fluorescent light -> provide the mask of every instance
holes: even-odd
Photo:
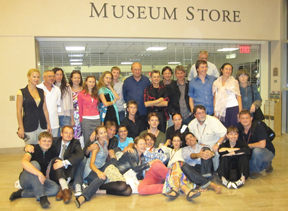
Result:
[[[84,60],[82,59],[70,59],[70,62],[82,62]]]
[[[166,49],[168,47],[150,47],[145,50],[150,51],[148,50],[152,51],[161,51]]]
[[[236,58],[236,54],[234,53],[235,54],[230,54],[226,55],[226,59],[232,59]]]
[[[77,46],[72,46],[70,47],[65,47],[66,51],[81,51],[85,50],[85,47]]]
[[[71,54],[69,55],[67,56],[69,57],[84,57],[84,54]]]
[[[133,62],[121,62],[121,64],[133,64]]]
[[[180,64],[180,62],[168,62],[168,64]]]
[[[232,51],[239,50],[239,48],[223,48],[221,49],[216,50],[218,51]]]
[[[70,63],[70,65],[82,65],[84,63],[79,63],[75,62],[77,63]]]

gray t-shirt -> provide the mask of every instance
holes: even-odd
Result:
[[[180,108],[180,112],[182,116],[183,119],[185,119],[189,117],[189,113],[190,113],[187,107],[185,99],[185,94],[186,80],[185,82],[182,86],[181,84],[177,82],[177,84],[181,93],[181,94],[179,102]]]
[[[123,111],[125,110],[124,106],[125,102],[124,102],[122,89],[123,83],[124,82],[120,81],[114,84],[114,88],[115,92],[119,95],[120,99],[116,101],[116,105],[118,110],[118,112]]]

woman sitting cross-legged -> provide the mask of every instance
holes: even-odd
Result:
[[[170,159],[168,163],[168,171],[163,189],[163,194],[171,199],[175,199],[178,197],[180,192],[184,193],[185,194],[188,201],[192,201],[192,199],[197,197],[201,195],[201,193],[193,189],[195,185],[193,183],[186,179],[186,177],[182,171],[181,168],[184,164],[184,160],[182,156],[181,143],[182,143],[181,139],[181,135],[179,133],[175,133],[172,138],[172,142],[174,149],[169,148],[165,146],[160,147],[165,151],[169,151],[170,157]],[[167,145],[168,143],[164,144]]]
[[[227,130],[227,138],[229,139],[222,143],[219,148],[220,160],[220,164],[218,170],[218,174],[221,180],[222,180],[222,184],[228,188],[232,187],[236,189],[244,185],[246,177],[248,179],[250,169],[249,167],[249,163],[251,152],[251,150],[246,143],[242,141],[238,141],[239,132],[237,128],[231,125]]]
[[[106,183],[108,184],[103,185],[108,178],[104,172],[107,167],[114,166],[110,164],[115,164],[116,160],[114,157],[106,162],[108,155],[108,151],[107,147],[108,143],[107,136],[107,131],[105,125],[101,125],[95,128],[97,142],[96,140],[95,142],[98,146],[90,153],[90,157],[87,160],[84,172],[83,179],[90,183],[88,187],[84,189],[83,194],[75,199],[75,203],[78,208],[86,201],[89,201],[97,190],[98,190],[100,186],[108,191],[114,191],[118,193],[117,195],[125,195],[127,187],[126,182],[122,181],[112,182]]]

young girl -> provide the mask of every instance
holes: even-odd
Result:
[[[61,98],[60,105],[58,108],[58,115],[59,119],[60,131],[64,126],[68,125],[73,127],[75,123],[74,122],[74,111],[73,106],[72,93],[71,88],[69,84],[67,84],[66,78],[62,69],[57,67],[56,67],[52,70],[55,74],[55,80],[54,84],[60,88],[61,92]]]
[[[163,194],[171,199],[176,199],[179,195],[180,190],[182,192],[186,195],[186,199],[189,201],[201,195],[201,193],[197,191],[196,193],[194,189],[194,184],[187,180],[185,175],[184,174],[181,169],[184,163],[184,159],[182,157],[181,140],[181,136],[179,133],[175,133],[172,138],[172,142],[174,149],[169,148],[165,146],[160,147],[165,151],[168,151],[170,155],[170,159],[167,166],[168,167],[168,171],[163,189]],[[164,144],[167,145],[168,143]]]
[[[79,139],[81,136],[82,135],[80,118],[79,113],[78,96],[80,92],[81,92],[83,88],[82,87],[83,82],[81,72],[78,70],[73,70],[70,76],[69,83],[71,87],[72,93],[73,104],[74,112],[74,122],[75,126],[73,127],[74,131],[74,138]]]
[[[227,129],[227,134],[226,136],[228,139],[220,145],[218,150],[220,155],[220,164],[218,170],[218,174],[221,180],[223,185],[228,188],[232,187],[236,189],[244,185],[246,178],[248,178],[250,169],[249,167],[249,163],[251,152],[251,150],[246,143],[242,141],[238,141],[239,133],[237,127],[232,126]],[[236,174],[232,174],[230,173],[233,169],[236,170]]]
[[[239,88],[239,84],[237,80],[231,75],[233,70],[233,66],[229,63],[224,63],[221,68],[221,74],[219,78],[213,83],[212,91],[214,96],[214,116],[219,119],[226,128],[232,125],[236,127],[238,122],[238,115],[242,108],[242,102]]]
[[[114,83],[113,82],[113,77],[111,72],[107,71],[106,71],[100,76],[98,84],[98,90],[99,97],[101,101],[100,108],[100,112],[101,120],[102,124],[106,124],[106,121],[113,121],[120,125],[119,117],[117,107],[115,103],[119,98],[118,94],[117,94],[113,88]]]
[[[98,145],[90,154],[89,158],[87,160],[83,176],[84,180],[91,184],[83,191],[83,194],[75,199],[75,203],[78,208],[86,201],[89,201],[94,194],[99,188],[100,186],[104,184],[107,178],[104,171],[110,164],[115,164],[116,159],[111,159],[106,162],[108,154],[107,144],[108,145],[106,126],[101,125],[97,126],[95,130],[96,134],[97,141],[93,142]],[[112,192],[114,191],[117,192],[126,191],[127,187],[126,183],[122,181],[113,182],[106,184],[102,188]]]
[[[96,84],[96,80],[94,76],[87,76],[87,77],[84,84],[83,91],[80,92],[78,96],[79,113],[80,121],[82,124],[82,131],[84,138],[84,146],[88,140],[89,142],[89,138],[92,133],[97,126],[100,125],[100,116],[97,108],[98,106],[98,93]]]

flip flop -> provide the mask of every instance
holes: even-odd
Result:
[[[193,189],[191,189],[188,193],[186,199],[189,201],[191,201],[195,198],[201,195],[201,192],[196,191]],[[190,196],[189,196],[191,192],[196,192],[196,193]]]
[[[172,189],[167,193],[164,195],[169,198],[171,200],[175,200],[177,197],[178,199],[179,193]],[[176,195],[175,196],[171,195],[168,194],[174,192]]]

